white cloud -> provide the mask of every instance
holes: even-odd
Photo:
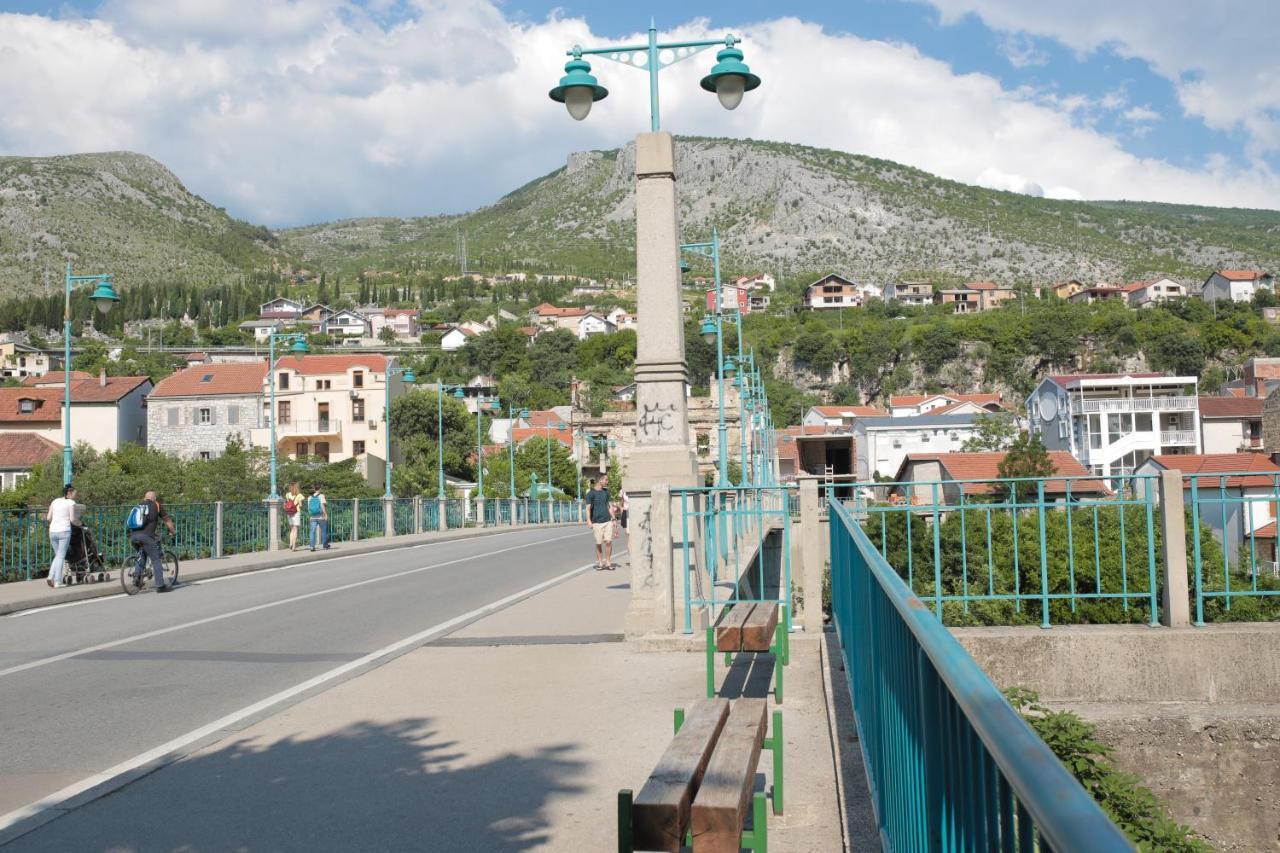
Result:
[[[1147,106],[1135,106],[1130,108],[1123,113],[1123,118],[1131,122],[1140,123],[1154,121],[1161,117],[1159,113]]]
[[[1048,55],[1037,47],[1033,39],[1021,33],[1011,33],[1001,40],[999,47],[1000,53],[1016,68],[1045,65],[1049,60]]]
[[[611,94],[584,123],[573,122],[546,94],[561,74],[567,46],[600,43],[583,21],[556,16],[539,23],[515,22],[482,0],[425,0],[378,7],[378,15],[350,3],[228,0],[185,0],[150,21],[143,0],[113,0],[98,20],[58,20],[0,14],[0,152],[39,154],[128,149],[152,155],[172,168],[194,191],[254,222],[290,224],[369,214],[404,215],[458,211],[482,204],[563,163],[569,151],[618,146],[647,126],[647,74],[599,59],[592,64]],[[1197,171],[1135,157],[1090,127],[1089,111],[1124,108],[1124,94],[1081,103],[1007,90],[989,75],[959,73],[907,45],[865,40],[790,18],[730,28],[747,34],[746,61],[765,79],[736,112],[724,112],[697,84],[715,55],[709,51],[662,72],[663,125],[681,133],[783,140],[856,152],[903,162],[961,181],[1064,198],[1127,198],[1264,206],[1280,195],[1280,179],[1263,167],[1237,172],[1216,159]],[[720,36],[694,21],[663,35],[679,39]]]

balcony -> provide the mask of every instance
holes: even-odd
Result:
[[[1087,399],[1082,401],[1072,400],[1071,407],[1072,414],[1081,414],[1125,412],[1172,411],[1195,411],[1198,405],[1196,396],[1166,396],[1164,397],[1148,397]]]
[[[1160,436],[1160,442],[1162,446],[1169,446],[1173,445],[1184,446],[1194,446],[1197,442],[1197,432],[1189,430],[1174,430],[1170,431],[1161,431]]]
[[[342,434],[342,421],[337,419],[295,420],[279,422],[276,426],[276,438],[311,436],[336,436]]]

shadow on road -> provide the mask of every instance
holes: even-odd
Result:
[[[427,718],[417,718],[389,724],[362,723],[316,738],[292,737],[262,746],[243,738],[181,761],[19,838],[5,852],[30,850],[137,851],[312,851],[327,850],[520,851],[548,842],[547,804],[552,797],[578,793],[586,765],[573,744],[504,755],[479,764],[469,764],[460,744],[442,739]]]

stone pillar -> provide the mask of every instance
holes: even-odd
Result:
[[[443,531],[448,529],[447,514],[447,499],[443,498],[437,498],[438,506],[438,530]]]
[[[273,551],[279,550],[281,546],[279,518],[280,514],[281,500],[277,499],[269,499],[266,501],[268,512],[268,550]]]
[[[395,499],[384,497],[383,499],[384,509],[384,535],[388,538],[395,536],[395,520],[394,516],[395,506]]]
[[[673,139],[668,132],[640,134],[636,140],[636,203],[637,316],[641,318],[637,328],[636,387],[636,447],[629,452],[624,483],[635,528],[632,541],[632,597],[626,620],[627,634],[632,636],[673,631],[671,590],[676,588],[671,567],[683,562],[675,557],[672,531],[681,531],[680,520],[670,514],[680,503],[670,499],[669,489],[698,484],[696,455],[690,441],[686,392],[687,370],[684,351],[684,320],[679,277],[679,239]],[[654,493],[660,486],[667,498],[655,504]]]
[[[220,558],[224,556],[224,501],[216,501],[214,504],[214,512],[215,516],[214,525],[214,539],[212,549],[212,556],[215,558]]]
[[[476,523],[477,527],[482,527],[486,526],[486,499],[483,497],[478,497],[476,501],[476,510],[477,516]]]
[[[423,504],[421,496],[415,496],[413,499],[413,533],[418,534],[423,533]]]
[[[513,497],[509,499],[509,509],[510,513],[509,522],[511,526],[515,526],[517,523],[517,509],[518,501]]]
[[[800,498],[800,523],[802,563],[803,625],[807,633],[820,634],[823,629],[823,612],[821,599],[825,569],[821,537],[819,489],[817,477],[805,477],[800,480],[799,492]]]
[[[1159,481],[1160,520],[1162,533],[1162,557],[1164,580],[1161,598],[1161,623],[1167,627],[1186,627],[1190,625],[1190,613],[1184,496],[1182,472],[1175,470],[1160,471]]]
[[[554,514],[553,509],[554,501],[549,497],[546,503],[546,514],[544,518],[544,523],[551,523],[554,519]]]
[[[359,512],[359,508],[360,500],[357,498],[352,500],[352,511],[353,515],[352,522],[352,526],[351,541],[358,541],[360,537]]]

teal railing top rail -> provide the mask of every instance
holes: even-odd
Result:
[[[1010,704],[974,660],[879,553],[846,508],[837,500],[829,501],[833,543],[832,572],[842,574],[841,586],[853,568],[847,563],[840,565],[845,551],[834,546],[838,532],[845,534],[874,584],[907,631],[913,647],[896,651],[919,654],[928,659],[953,703],[981,743],[1010,788],[1021,813],[1024,809],[1040,839],[1039,849],[1061,851],[1129,851],[1133,849],[1125,836]],[[833,595],[837,631],[843,634],[841,644],[853,641],[851,607],[870,608],[868,600]],[[1036,850],[1030,826],[1017,825],[1018,850]],[[895,734],[910,739],[915,735],[947,738],[953,733],[949,728],[931,733],[911,732],[909,721]],[[946,814],[921,814],[935,829],[946,821]],[[873,665],[846,660],[846,671],[852,680],[855,666]],[[954,804],[962,792],[946,790],[944,799]],[[887,790],[886,796],[907,796],[905,791]],[[957,850],[964,846],[954,835],[950,839]],[[886,732],[863,732],[863,736],[886,736]],[[1000,849],[1016,849],[1010,838]],[[963,822],[965,815],[952,815],[953,823]],[[962,774],[949,781],[966,785]],[[929,813],[929,807],[921,803],[921,812]],[[953,824],[951,831],[964,837]],[[898,663],[882,660],[881,666]],[[931,781],[946,787],[945,780]],[[887,786],[886,779],[873,782]],[[982,831],[991,829],[987,820]],[[959,751],[964,744],[951,745]]]

